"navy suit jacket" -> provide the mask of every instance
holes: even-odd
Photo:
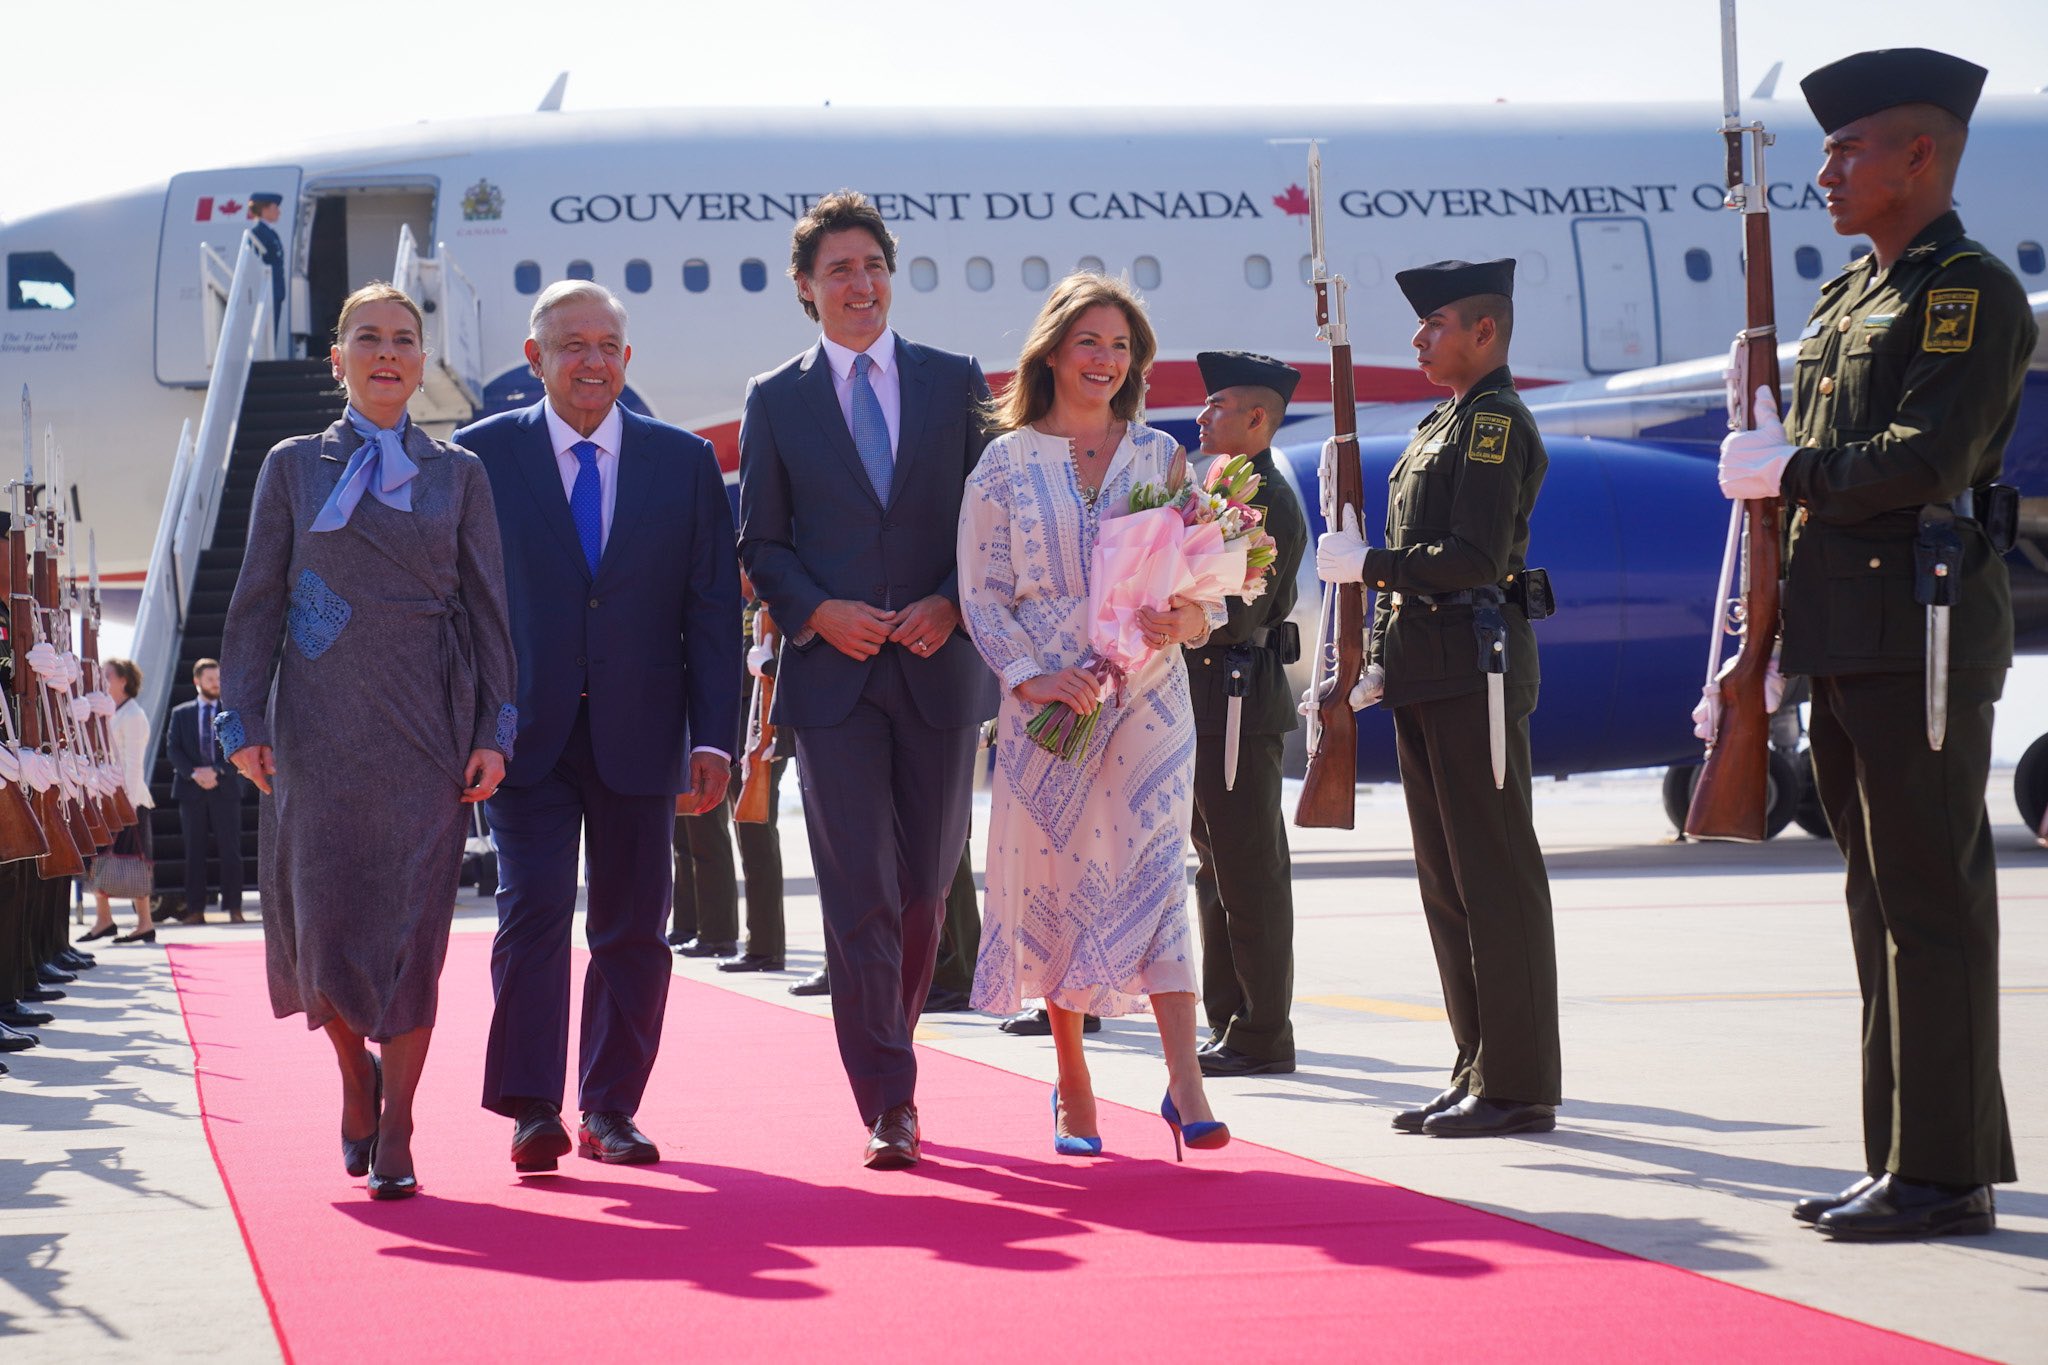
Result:
[[[206,792],[192,778],[193,769],[212,766],[220,780],[218,785],[235,792],[241,779],[232,765],[221,752],[217,738],[209,735],[203,747],[199,732],[198,717],[199,700],[196,698],[172,709],[165,738],[168,758],[173,772],[172,792],[173,800]],[[221,713],[223,705],[217,699],[214,704],[216,717]]]
[[[829,599],[851,599],[894,610],[936,593],[958,603],[955,543],[964,484],[990,437],[980,413],[989,388],[975,359],[912,343],[896,337],[900,393],[900,430],[889,504],[883,507],[857,452],[837,399],[822,342],[748,384],[741,428],[740,556],[752,583],[789,641],[795,640],[819,605]],[[907,687],[924,722],[939,729],[975,725],[997,712],[997,683],[963,629],[931,656],[925,659],[895,645]],[[802,646],[790,645],[780,655],[772,720],[799,728],[839,724],[852,712],[873,660],[855,660],[816,636]]]
[[[503,541],[511,627],[518,667],[518,733],[505,781],[516,786],[539,781],[556,765],[586,693],[592,746],[602,781],[626,795],[674,794],[688,788],[688,752],[697,745],[738,752],[742,663],[737,568],[729,503],[711,444],[691,432],[623,410],[613,524],[595,575],[590,572],[573,525],[541,400],[542,404],[492,417],[455,433],[455,441],[480,457],[490,478]]]

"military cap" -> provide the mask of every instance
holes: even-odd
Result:
[[[1446,260],[1397,272],[1395,281],[1419,317],[1425,317],[1450,303],[1476,295],[1492,293],[1512,297],[1515,262],[1514,258],[1502,258],[1479,263]]]
[[[1199,352],[1196,357],[1206,392],[1211,393],[1236,386],[1256,386],[1268,388],[1278,393],[1283,403],[1290,400],[1301,378],[1300,371],[1266,355],[1234,350]]]
[[[1801,80],[1801,90],[1824,133],[1831,133],[1872,114],[1904,104],[1923,103],[1935,105],[1968,124],[1988,73],[1986,69],[1954,56],[1925,48],[1897,48],[1859,52],[1818,69]]]
[[[268,192],[257,192],[247,195],[247,203],[252,207],[277,206],[282,204],[282,196],[276,193]]]

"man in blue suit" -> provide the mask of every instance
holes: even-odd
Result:
[[[499,927],[491,955],[495,1006],[486,1053],[483,1105],[515,1120],[511,1158],[520,1172],[553,1170],[570,1141],[559,1116],[565,1085],[571,946],[579,840],[588,854],[587,969],[580,1020],[578,1153],[621,1165],[658,1161],[658,1149],[633,1123],[657,1050],[672,967],[664,930],[673,891],[669,853],[674,814],[703,812],[723,799],[739,729],[740,607],[730,507],[711,446],[695,434],[632,414],[618,403],[630,357],[624,306],[604,287],[569,280],[545,289],[532,310],[526,354],[547,395],[535,407],[499,415],[458,432],[456,441],[480,456],[490,477],[504,544],[511,622],[519,670],[516,737],[503,784],[486,806],[499,853]]]
[[[905,341],[887,326],[896,244],[876,209],[859,193],[843,191],[820,200],[794,230],[790,271],[802,306],[824,331],[820,342],[748,386],[741,428],[741,558],[751,580],[785,632],[772,719],[793,732],[826,932],[826,956],[839,1049],[868,1135],[864,1161],[876,1169],[904,1169],[920,1159],[912,1028],[928,995],[948,890],[965,846],[977,728],[997,707],[996,681],[959,625],[954,546],[964,483],[987,440],[981,411],[989,391],[976,360]]]

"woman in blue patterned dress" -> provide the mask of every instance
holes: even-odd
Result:
[[[1157,652],[1128,679],[1121,698],[1099,698],[1095,678],[1078,666],[1087,651],[1090,566],[1101,519],[1122,513],[1136,484],[1173,485],[1185,476],[1185,453],[1171,437],[1140,422],[1145,376],[1157,345],[1139,299],[1126,285],[1098,274],[1080,272],[1056,286],[1029,334],[1010,386],[996,405],[994,425],[1003,430],[976,466],[963,500],[958,555],[963,621],[1006,691],[999,715],[984,932],[973,994],[975,1008],[1008,1014],[1031,996],[1045,1001],[1060,1068],[1052,1106],[1056,1151],[1077,1156],[1100,1152],[1094,1093],[1082,1049],[1084,1016],[1154,1012],[1169,1073],[1163,1111],[1178,1145],[1222,1146],[1229,1134],[1208,1109],[1196,1055],[1197,966],[1185,902],[1195,736],[1181,645],[1205,639],[1213,619],[1192,602],[1142,614],[1146,640]],[[1042,707],[1055,702],[1103,714],[1085,750],[1071,762],[1035,745],[1025,728]]]
[[[233,764],[261,790],[259,872],[270,994],[277,1017],[301,1012],[333,1042],[343,1082],[342,1141],[348,1173],[368,1176],[372,1198],[403,1198],[415,1192],[412,1103],[431,1037],[468,823],[467,804],[489,797],[503,776],[515,726],[515,677],[498,528],[486,473],[473,454],[428,438],[405,414],[424,372],[420,310],[391,285],[368,285],[344,303],[330,360],[349,397],[347,414],[324,432],[282,442],[267,455],[255,491],[247,549],[224,629],[219,737]]]

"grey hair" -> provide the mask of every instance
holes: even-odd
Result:
[[[541,337],[546,316],[560,306],[577,301],[589,301],[602,303],[610,307],[618,322],[621,340],[625,339],[628,326],[628,314],[624,303],[609,289],[593,281],[570,279],[555,282],[542,291],[533,305],[529,318],[529,334],[536,342]]]

